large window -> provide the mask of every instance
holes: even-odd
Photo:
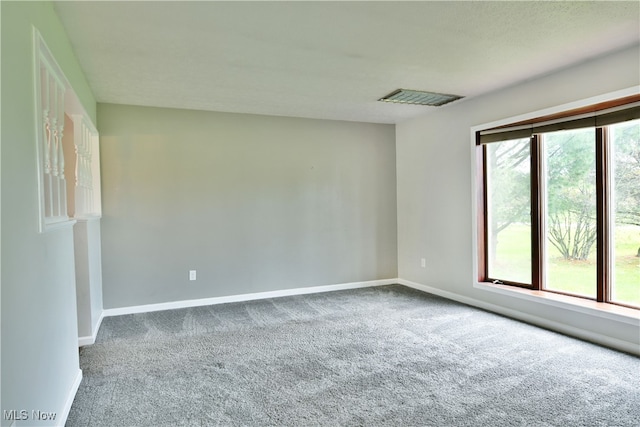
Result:
[[[529,288],[640,308],[640,95],[592,106],[580,110],[539,118],[478,132],[476,150],[482,178],[479,193],[479,281]]]

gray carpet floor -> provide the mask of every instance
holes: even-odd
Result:
[[[398,285],[105,318],[94,345],[81,348],[80,359],[84,377],[70,412],[66,426],[319,426],[638,426],[640,418],[640,359]]]

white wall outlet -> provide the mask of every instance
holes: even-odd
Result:
[[[196,279],[196,270],[190,270],[189,273],[189,280],[191,281],[195,281]]]
[[[425,258],[421,258],[421,266],[422,268],[426,268],[426,260]]]

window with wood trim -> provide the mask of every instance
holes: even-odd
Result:
[[[479,281],[509,285],[591,299],[640,309],[640,95],[570,111],[476,132],[476,152],[478,168],[478,268]]]

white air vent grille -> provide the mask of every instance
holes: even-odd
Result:
[[[444,94],[422,91],[402,89],[398,89],[386,96],[379,99],[379,101],[396,103],[431,106],[440,106],[464,97],[460,96],[448,94]]]

